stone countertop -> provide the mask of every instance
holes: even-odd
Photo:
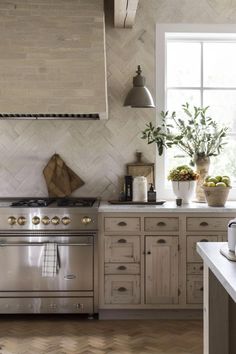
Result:
[[[149,213],[154,212],[163,213],[170,212],[183,213],[181,212],[188,213],[196,212],[203,213],[225,213],[236,212],[236,201],[228,201],[224,207],[210,207],[205,203],[201,203],[193,202],[189,204],[184,204],[180,207],[177,207],[175,202],[171,201],[168,201],[162,205],[129,205],[121,204],[115,205],[110,203],[106,201],[101,201],[99,208],[99,212],[117,212],[124,213],[135,212]]]
[[[236,303],[236,262],[230,261],[226,258],[220,253],[220,248],[228,243],[224,242],[202,242],[197,244],[197,251],[202,258],[204,262],[209,268],[213,273],[225,289]]]

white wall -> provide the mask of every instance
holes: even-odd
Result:
[[[131,109],[122,107],[125,94],[131,85],[131,80],[137,65],[141,64],[147,80],[147,85],[154,93],[155,83],[155,23],[163,23],[235,23],[236,17],[236,0],[140,0],[135,27],[131,30],[114,29],[111,22],[111,11],[107,19],[106,38],[107,44],[108,86],[109,104],[109,120],[105,122],[95,121],[91,122],[19,121],[0,121],[0,177],[1,189],[0,196],[47,196],[46,186],[42,174],[42,170],[50,157],[55,152],[59,153],[67,163],[86,183],[82,188],[75,192],[75,195],[97,195],[106,198],[114,198],[118,192],[119,177],[125,174],[125,164],[134,160],[134,154],[137,149],[141,150],[149,161],[154,161],[155,146],[147,146],[145,142],[140,139],[140,132],[144,127],[146,121],[155,120],[155,111],[146,109]],[[108,8],[113,1],[107,0]]]

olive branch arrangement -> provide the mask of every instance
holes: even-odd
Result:
[[[199,159],[214,156],[218,156],[221,152],[225,144],[228,144],[224,141],[228,128],[226,127],[220,127],[219,124],[206,114],[209,107],[202,108],[193,106],[192,111],[187,103],[181,106],[185,115],[183,118],[177,118],[176,113],[174,111],[169,118],[169,112],[161,112],[161,124],[155,127],[151,122],[147,123],[146,128],[142,133],[141,138],[147,140],[148,144],[156,143],[159,156],[163,154],[164,148],[171,148],[176,145],[182,152],[191,158],[190,164],[193,166],[198,158]]]

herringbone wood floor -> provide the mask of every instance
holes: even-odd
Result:
[[[202,322],[193,320],[184,321],[180,320],[148,320],[126,321],[97,321],[79,320],[74,317],[68,317],[62,318],[56,317],[31,317],[17,318],[0,318],[0,354],[111,354],[198,354],[202,354]]]

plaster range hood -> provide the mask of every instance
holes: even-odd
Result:
[[[86,120],[107,119],[107,96],[106,73],[105,38],[104,0],[48,1],[32,0],[29,4],[28,0],[14,0],[14,2],[5,2],[1,5],[0,22],[1,40],[1,45],[4,50],[0,52],[0,119],[40,119],[81,119]]]

